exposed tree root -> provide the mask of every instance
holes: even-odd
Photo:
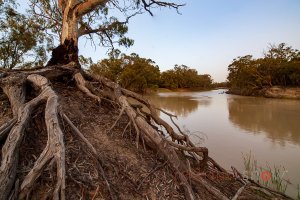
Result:
[[[20,145],[24,135],[24,130],[28,125],[30,119],[30,115],[34,108],[40,104],[44,98],[43,92],[37,97],[27,103],[23,106],[20,102],[24,102],[25,98],[25,94],[24,90],[15,89],[15,86],[10,87],[5,87],[4,91],[9,98],[12,106],[14,115],[18,115],[18,120],[15,126],[11,130],[8,136],[2,149],[2,156],[0,172],[0,181],[1,185],[0,190],[0,199],[3,200],[7,199],[15,182],[16,172],[19,156],[19,151]],[[25,88],[22,85],[21,88]]]
[[[108,133],[119,128],[118,124],[124,123],[121,136],[131,135],[131,127],[134,126],[136,151],[149,151],[145,146],[156,152],[159,158],[163,158],[162,164],[155,167],[141,180],[136,181],[128,178],[136,193],[142,197],[149,198],[139,192],[146,180],[161,168],[169,168],[181,188],[181,192],[187,200],[206,199],[203,190],[211,194],[212,199],[221,199],[226,200],[239,197],[246,190],[250,190],[251,187],[243,187],[244,182],[238,184],[236,191],[227,191],[210,181],[209,177],[202,176],[207,171],[223,174],[229,173],[209,157],[207,148],[195,146],[187,134],[183,132],[173,120],[176,116],[154,106],[140,95],[122,88],[117,84],[103,77],[79,73],[77,68],[67,65],[75,65],[71,63],[64,66],[54,66],[25,71],[19,70],[2,72],[0,79],[0,86],[10,101],[13,117],[0,127],[0,142],[4,144],[2,148],[0,175],[0,200],[13,199],[30,199],[34,189],[46,172],[51,174],[49,178],[53,184],[44,196],[57,200],[69,199],[66,195],[66,182],[68,178],[81,187],[80,199],[85,197],[88,186],[84,186],[84,180],[72,176],[70,169],[80,171],[76,166],[77,158],[74,160],[66,159],[65,134],[61,126],[70,129],[77,140],[81,141],[90,154],[97,171],[101,176],[104,184],[97,184],[92,194],[88,194],[95,200],[97,195],[101,195],[102,188],[106,188],[112,200],[119,199],[122,194],[117,194],[111,179],[111,174],[106,171],[109,164],[103,161],[103,155],[98,152],[96,148],[80,130],[80,125],[73,123],[63,111],[68,112],[61,107],[58,97],[50,83],[51,80],[63,80],[66,75],[70,81],[73,75],[76,87],[87,96],[103,105],[105,101],[109,102],[119,113],[115,121],[103,132]],[[19,167],[19,153],[25,134],[30,134],[29,128],[31,117],[39,106],[44,106],[45,123],[47,135],[47,142],[41,151],[40,155],[37,155],[24,176],[18,176],[17,171]],[[157,110],[169,116],[177,130],[173,129],[171,125],[159,117]],[[121,163],[110,161],[114,163],[110,169],[127,177],[126,171],[117,170],[115,166]],[[129,98],[135,99],[139,104],[129,104]],[[100,87],[96,89],[90,81],[96,82]],[[144,145],[144,150],[137,147],[141,141]],[[73,166],[67,171],[67,165]],[[116,137],[112,133],[108,137]],[[284,195],[272,193],[281,197]],[[68,126],[63,126],[65,121]],[[173,194],[169,194],[171,200]],[[56,170],[56,174],[51,173]],[[175,190],[179,189],[175,185]]]
[[[8,122],[4,124],[0,127],[0,142],[5,138],[6,138],[9,132],[16,123],[17,122],[17,118],[16,117],[12,119]]]
[[[91,92],[86,86],[86,82],[82,75],[80,74],[82,73],[76,73],[74,76],[75,79],[77,84],[78,88],[88,96],[94,99],[95,99],[100,105],[101,101],[100,97],[97,96],[91,93]]]
[[[186,199],[191,200],[195,199],[195,196],[191,186],[188,182],[187,178],[182,174],[187,171],[187,170],[183,162],[179,158],[174,148],[172,148],[166,140],[159,135],[155,129],[149,124],[147,122],[144,118],[137,114],[133,108],[129,104],[126,97],[122,93],[121,87],[113,82],[101,77],[96,78],[108,87],[114,90],[115,98],[124,110],[133,123],[137,125],[136,129],[141,130],[142,136],[148,145],[163,154],[166,159],[168,160],[169,164],[172,168],[177,177],[181,182],[184,190]],[[140,130],[137,133],[137,139],[139,136]]]
[[[139,95],[135,93],[125,89],[121,89],[123,94],[126,96],[133,98],[137,100],[147,107],[150,111],[150,115],[153,120],[158,126],[162,126],[166,129],[172,140],[174,143],[174,141],[184,145],[187,147],[198,148],[198,151],[194,151],[196,152],[194,153],[198,155],[197,161],[199,159],[203,161],[202,164],[206,164],[208,157],[208,152],[207,148],[203,147],[197,147],[193,144],[189,138],[189,136],[181,131],[177,124],[173,121],[172,117],[177,117],[160,109],[159,110],[168,115],[169,115],[175,126],[177,127],[180,134],[177,134],[171,126],[165,121],[161,119],[158,115],[156,111],[157,109],[152,105],[145,99]],[[179,146],[176,148],[180,149]],[[180,150],[184,150],[186,149],[182,149]]]
[[[57,114],[58,104],[58,97],[52,89],[47,79],[39,75],[34,74],[27,76],[26,80],[30,82],[36,88],[40,90],[40,94],[29,102],[23,105],[22,104],[25,100],[25,91],[23,85],[21,86],[22,90],[14,88],[16,86],[8,86],[4,87],[4,91],[9,98],[14,112],[13,113],[19,117],[16,124],[11,130],[2,149],[2,158],[0,176],[1,185],[0,190],[0,199],[7,199],[15,182],[16,171],[18,163],[20,145],[24,135],[24,131],[27,127],[32,113],[35,108],[42,103],[46,103],[45,112],[45,118],[48,135],[48,139],[47,144],[44,150],[36,161],[33,168],[27,175],[22,182],[18,196],[21,199],[25,198],[31,190],[36,180],[41,174],[46,165],[53,159],[56,161],[57,169],[57,182],[56,187],[53,193],[53,199],[65,199],[65,150],[62,131],[61,131]],[[11,80],[15,81],[16,76]],[[11,81],[9,77],[7,81]]]
[[[31,190],[34,184],[37,179],[41,174],[49,162],[53,159],[55,160],[57,169],[57,183],[53,193],[53,199],[58,199],[65,200],[65,148],[64,143],[63,134],[60,127],[58,117],[58,97],[55,93],[50,86],[50,84],[46,78],[39,75],[33,75],[28,75],[27,79],[35,86],[41,88],[41,94],[43,98],[47,100],[46,104],[45,113],[45,118],[48,135],[48,139],[47,144],[45,148],[31,170],[27,175],[23,181],[20,188],[19,199],[25,198]]]
[[[229,198],[227,197],[211,184],[200,176],[198,176],[195,174],[192,175],[190,174],[193,181],[200,184],[201,185],[207,190],[215,196],[219,198],[217,199],[224,200],[229,200]]]

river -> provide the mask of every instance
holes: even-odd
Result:
[[[244,172],[243,158],[251,152],[258,165],[264,168],[271,167],[271,169],[280,168],[280,172],[284,180],[291,181],[288,185],[286,193],[293,197],[297,197],[297,184],[300,184],[300,100],[271,99],[256,97],[247,97],[225,94],[225,90],[212,90],[201,92],[173,92],[159,93],[148,97],[153,104],[177,115],[178,117],[177,123],[187,132],[191,135],[192,139],[201,146],[206,146],[209,150],[209,155],[225,168],[230,170],[232,166],[236,167],[239,171]],[[161,113],[161,117],[170,123],[169,117]]]

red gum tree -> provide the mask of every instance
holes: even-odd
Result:
[[[158,7],[167,7],[177,9],[182,5],[173,3],[154,0],[88,0],[84,1],[80,0],[58,0],[58,2],[54,1],[38,0],[31,0],[31,11],[36,17],[46,21],[46,27],[55,31],[60,37],[60,45],[53,52],[51,60],[47,64],[48,66],[58,64],[66,64],[72,61],[78,62],[78,41],[79,37],[84,36],[89,37],[89,39],[93,40],[95,35],[99,37],[100,45],[107,46],[113,46],[116,42],[120,45],[129,46],[133,45],[133,41],[124,36],[128,30],[127,25],[130,18],[142,13],[147,12],[153,16],[152,9]],[[124,17],[123,21],[121,21],[115,16],[111,16],[108,18],[110,8],[120,11],[118,12]]]

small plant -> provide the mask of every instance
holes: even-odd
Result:
[[[284,167],[279,166],[279,167],[274,165],[273,170],[269,165],[268,168],[272,175],[270,181],[271,179],[271,183],[273,187],[273,188],[280,192],[284,192],[283,193],[286,191],[288,183],[287,181],[283,179],[283,177],[286,171]]]
[[[297,191],[298,191],[297,195],[297,199],[295,200],[300,200],[300,185],[298,183],[297,187]]]
[[[257,171],[257,162],[254,158],[251,153],[251,150],[250,152],[244,155],[242,152],[244,165],[245,170],[245,174],[243,174],[247,176],[246,177],[251,179],[253,178],[253,174]]]
[[[242,154],[243,156],[243,160],[245,172],[244,174],[245,178],[250,179],[264,186],[269,187],[275,190],[280,192],[285,193],[286,190],[289,183],[290,182],[282,178],[284,177],[284,176],[287,171],[286,171],[285,167],[275,165],[272,167],[268,164],[267,163],[266,167],[258,166],[258,162],[254,158],[250,150],[250,152],[246,154]],[[300,200],[300,196],[299,187],[298,188],[298,199],[296,200]]]

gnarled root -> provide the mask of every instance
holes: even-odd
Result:
[[[11,129],[4,146],[3,153],[2,165],[0,177],[4,184],[0,186],[0,189],[3,193],[0,199],[5,199],[9,196],[16,196],[16,192],[19,199],[24,199],[29,195],[39,177],[50,162],[56,163],[56,185],[53,191],[53,199],[65,199],[65,183],[66,179],[65,158],[65,148],[63,136],[58,117],[59,110],[58,98],[47,79],[41,75],[45,72],[41,68],[38,74],[30,74],[25,79],[32,84],[34,88],[39,90],[40,94],[23,106],[20,102],[25,102],[25,92],[21,90],[6,88],[4,90],[11,101],[13,109],[14,116],[18,117],[16,124],[13,120],[4,125],[0,129],[0,138],[5,138],[7,132]],[[204,147],[197,147],[192,143],[187,135],[183,133],[173,120],[175,116],[162,110],[159,110],[168,115],[180,133],[176,133],[170,125],[159,117],[157,113],[157,109],[146,100],[137,94],[122,88],[117,84],[102,77],[90,77],[90,79],[98,80],[104,88],[98,90],[101,97],[96,95],[97,90],[92,88],[91,84],[83,78],[82,74],[75,72],[74,79],[77,87],[85,94],[100,103],[101,98],[107,99],[120,107],[120,112],[116,120],[110,128],[108,133],[115,127],[121,117],[124,113],[128,116],[129,120],[125,128],[126,129],[130,124],[134,126],[136,133],[136,146],[138,147],[140,140],[148,146],[162,155],[166,159],[166,163],[171,167],[184,192],[186,199],[191,200],[198,199],[193,188],[193,184],[199,184],[199,180],[203,187],[208,184],[204,179],[191,180],[191,169],[189,166],[189,160],[183,155],[190,154],[205,167],[209,163],[214,166],[213,160],[208,157],[208,150]],[[35,108],[42,103],[46,103],[45,112],[45,116],[48,138],[46,146],[36,161],[33,167],[20,183],[16,185],[16,170],[18,162],[18,151],[24,134],[24,130],[27,126],[30,119],[30,115]],[[112,199],[117,199],[105,174],[102,162],[96,150],[91,144],[75,126],[67,116],[61,112],[62,117],[72,129],[76,136],[81,139],[92,154],[95,159],[98,170],[100,172]],[[211,192],[219,197],[223,195],[215,188],[208,186]],[[133,98],[141,104],[135,106],[128,103],[128,98]],[[166,132],[159,132],[159,126],[165,127]],[[150,113],[143,111],[143,106],[148,109]],[[171,140],[168,139],[164,136],[170,136]],[[12,174],[13,179],[7,178]]]
[[[181,150],[187,150],[185,149],[190,148],[199,149],[193,152],[193,153],[197,155],[197,157],[195,157],[199,162],[200,158],[202,160],[202,164],[206,164],[208,157],[208,152],[207,148],[203,147],[197,147],[193,144],[189,138],[189,136],[181,131],[178,125],[174,122],[172,118],[177,116],[175,116],[161,109],[155,108],[150,102],[139,95],[135,93],[128,90],[122,88],[121,90],[123,95],[130,97],[135,99],[144,105],[150,112],[150,116],[153,120],[157,126],[163,126],[166,130],[167,132],[170,136],[172,141],[183,145],[186,147],[180,148],[180,146],[176,147]],[[180,134],[176,133],[172,127],[165,121],[159,117],[156,110],[159,110],[168,115],[173,123],[177,128]]]
[[[61,129],[58,112],[59,108],[58,97],[52,88],[48,79],[40,74],[47,74],[54,78],[61,76],[62,74],[69,75],[70,73],[64,66],[58,67],[58,71],[54,65],[52,68],[38,69],[33,72],[26,71],[22,74],[15,71],[10,74],[8,72],[0,81],[0,86],[9,99],[13,113],[13,118],[0,127],[0,141],[4,143],[1,156],[0,181],[0,200],[13,199],[21,199],[30,198],[30,194],[35,186],[37,181],[48,165],[56,164],[56,183],[55,187],[52,191],[52,198],[56,200],[62,200],[66,199],[65,195],[66,181],[65,152],[64,135]],[[41,103],[45,105],[45,123],[48,137],[46,146],[36,160],[33,166],[25,176],[20,179],[16,177],[19,160],[19,151],[27,128],[29,127],[31,116]],[[100,171],[106,183],[112,199],[116,198],[104,173],[102,166],[101,161],[94,148],[72,123],[63,113],[63,117],[71,127],[74,132],[83,140],[92,153],[96,160],[98,167],[98,171]],[[93,95],[85,86],[85,81],[79,73],[74,76],[79,89],[89,96],[95,99],[100,103],[100,97]],[[39,95],[26,103],[26,88],[30,83],[34,89],[39,92]]]
[[[47,164],[53,159],[56,161],[57,167],[57,183],[53,195],[53,199],[65,199],[65,150],[63,138],[63,134],[60,127],[58,117],[58,97],[52,89],[48,81],[45,77],[35,74],[27,76],[26,80],[41,91],[39,95],[30,101],[23,105],[21,104],[25,99],[25,91],[19,92],[21,90],[16,90],[13,85],[10,89],[7,85],[5,92],[9,98],[13,108],[18,108],[18,112],[14,111],[14,115],[18,117],[16,124],[11,130],[2,149],[2,157],[0,173],[0,199],[3,200],[7,199],[15,182],[16,173],[19,157],[19,152],[21,141],[23,140],[25,129],[28,125],[32,111],[39,105],[46,102],[45,114],[45,118],[48,136],[48,139],[46,147],[34,164],[34,166],[24,179],[20,187],[19,195],[19,199],[25,198],[32,188],[35,182],[40,175]],[[4,129],[5,130],[9,129],[13,122],[13,121]]]
[[[101,101],[100,97],[93,94],[86,86],[86,82],[82,75],[80,74],[82,73],[76,73],[74,76],[77,86],[80,90],[88,96],[92,98],[93,99],[95,99],[100,105]]]
[[[184,191],[186,199],[195,199],[194,191],[187,178],[184,174],[188,171],[187,165],[179,158],[177,152],[176,154],[176,149],[183,151],[187,151],[196,153],[200,155],[205,162],[207,155],[207,149],[203,147],[199,148],[194,146],[189,139],[187,135],[181,135],[176,134],[172,127],[160,118],[158,116],[153,106],[147,101],[140,97],[136,94],[127,90],[123,89],[117,84],[106,79],[98,76],[94,76],[95,79],[99,81],[106,86],[112,89],[116,100],[134,125],[136,124],[137,134],[138,138],[140,133],[142,138],[143,138],[147,145],[151,147],[161,153],[166,159],[176,175],[176,176],[180,181]],[[161,125],[165,127],[170,136],[172,137],[173,141],[177,141],[181,143],[180,145],[168,140],[160,135],[154,128],[155,124],[149,124],[150,119],[147,120],[147,116],[142,116],[142,112],[138,112],[129,104],[126,96],[132,97],[145,105],[150,111],[150,115],[153,120],[157,125]]]
[[[127,124],[121,135],[125,134],[127,127],[133,125],[136,133],[136,143],[137,147],[141,141],[165,159],[164,165],[169,166],[183,190],[186,199],[190,200],[199,199],[203,188],[218,199],[230,199],[223,192],[222,188],[217,188],[209,178],[201,177],[201,172],[208,169],[220,173],[227,173],[225,169],[218,165],[213,159],[209,157],[207,148],[195,146],[187,134],[182,131],[172,119],[177,117],[161,109],[155,107],[138,94],[122,88],[117,84],[103,77],[79,73],[76,69],[63,66],[55,66],[22,72],[14,71],[11,77],[8,71],[0,78],[0,86],[7,96],[11,104],[13,116],[9,121],[0,127],[0,139],[2,146],[0,177],[0,200],[30,198],[32,192],[43,172],[48,170],[47,166],[56,165],[56,175],[52,182],[57,184],[46,193],[56,200],[66,200],[65,194],[66,184],[66,166],[64,135],[59,123],[66,122],[76,137],[81,140],[91,154],[98,172],[100,172],[112,200],[118,199],[113,187],[104,170],[104,162],[95,148],[64,113],[58,102],[58,97],[52,88],[48,79],[54,79],[61,76],[74,74],[75,83],[80,91],[100,103],[101,99],[109,102],[120,110],[116,120],[110,127],[109,132],[123,119],[123,114],[127,114]],[[32,113],[41,105],[45,105],[45,124],[47,131],[47,142],[41,154],[36,158],[32,168],[27,171],[25,176],[16,177],[19,161],[19,150],[30,122]],[[40,94],[28,101],[25,88],[28,83]],[[177,130],[173,129],[171,125],[159,117],[157,110],[169,116]],[[95,88],[86,80],[98,81],[102,88]],[[98,185],[92,197],[95,198],[101,187]],[[135,99],[139,104],[129,104],[129,98]],[[144,178],[136,188],[140,189]],[[82,186],[81,182],[74,180],[76,184]],[[246,189],[241,189],[237,196]],[[73,179],[70,175],[68,171],[68,178]],[[71,163],[67,161],[67,166]]]
[[[0,142],[5,138],[6,138],[9,132],[16,123],[17,122],[17,118],[16,117],[12,119],[11,120],[4,124],[0,127]]]
[[[42,91],[41,93],[47,101],[45,111],[45,118],[48,136],[47,144],[40,156],[35,163],[34,166],[24,179],[21,185],[20,190],[19,199],[25,198],[32,188],[35,182],[42,172],[48,163],[53,159],[55,160],[57,169],[57,183],[53,195],[53,199],[57,199],[65,200],[65,148],[63,138],[63,134],[60,127],[58,117],[58,97],[52,89],[47,79],[39,75],[33,75],[28,76],[27,78],[34,86],[39,87]]]

